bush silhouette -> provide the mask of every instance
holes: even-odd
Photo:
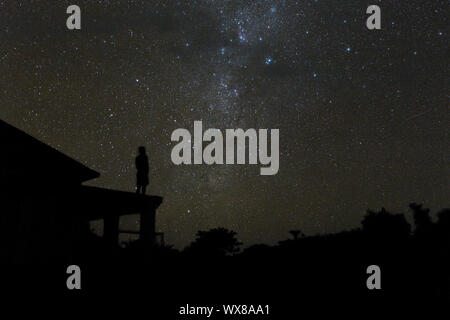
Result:
[[[190,244],[184,251],[189,254],[206,256],[213,257],[217,257],[235,254],[241,251],[239,247],[243,244],[238,241],[236,237],[237,233],[233,231],[228,230],[224,228],[215,228],[208,231],[199,231],[197,232],[195,241]]]
[[[422,205],[417,204],[412,202],[409,206],[412,211],[413,211],[413,215],[415,226],[415,230],[414,232],[416,235],[429,233],[431,231],[433,224],[429,212],[430,214],[430,209],[422,208]]]
[[[362,222],[363,230],[367,235],[374,237],[382,237],[386,239],[391,238],[406,238],[410,235],[411,227],[405,218],[403,214],[395,214],[389,213],[384,207],[378,212],[368,210],[367,213]]]

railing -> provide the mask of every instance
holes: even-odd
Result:
[[[155,243],[161,247],[165,247],[165,240],[164,233],[162,232],[156,232],[154,235]],[[119,229],[119,234],[135,234],[141,236],[141,232],[140,231],[132,230],[127,230]],[[159,242],[158,240],[159,237]]]

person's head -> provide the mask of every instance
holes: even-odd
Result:
[[[140,146],[138,149],[139,154],[144,155],[146,154],[146,150],[144,146]]]

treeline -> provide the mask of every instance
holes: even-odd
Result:
[[[367,302],[372,305],[386,306],[394,303],[397,308],[403,304],[409,308],[424,303],[450,302],[450,209],[440,210],[433,221],[429,210],[418,204],[411,204],[413,223],[409,224],[404,214],[388,212],[385,208],[378,211],[367,211],[359,228],[338,233],[309,236],[305,235],[299,230],[291,230],[289,237],[275,245],[259,244],[244,248],[236,232],[222,228],[216,228],[206,231],[199,231],[193,241],[180,251],[170,246],[150,245],[139,240],[127,243],[125,247],[108,248],[99,237],[92,234],[80,252],[78,261],[85,260],[85,273],[91,290],[116,292],[120,287],[120,291],[157,290],[161,296],[170,297],[170,301],[186,302],[186,296],[193,300],[230,301],[230,296],[237,301],[271,301],[285,308],[319,301],[346,303]],[[367,267],[377,265],[381,271],[381,290],[369,290],[366,282],[369,276]]]

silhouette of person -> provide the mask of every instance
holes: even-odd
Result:
[[[142,146],[138,148],[139,155],[136,157],[135,162],[137,173],[136,193],[139,194],[145,194],[146,192],[147,185],[149,184],[149,180],[148,176],[149,172],[149,165],[145,147]]]

